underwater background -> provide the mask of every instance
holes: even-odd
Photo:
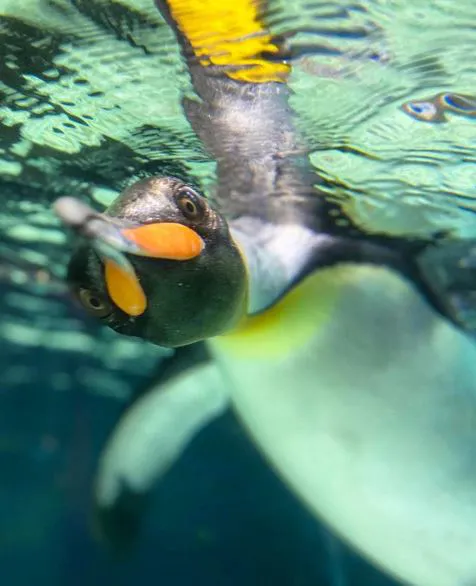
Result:
[[[115,558],[95,538],[91,507],[94,472],[104,442],[132,394],[152,381],[166,352],[142,342],[124,339],[87,318],[70,297],[62,279],[70,250],[66,234],[51,211],[51,203],[61,195],[76,195],[102,209],[129,183],[149,174],[172,174],[206,191],[214,179],[214,165],[191,130],[181,108],[181,97],[193,91],[177,43],[151,0],[0,0],[0,364],[0,562],[4,586],[62,586],[134,583],[305,586],[389,586],[393,583],[320,528],[265,464],[230,413],[206,428],[157,488],[138,547],[122,559]],[[291,102],[329,196],[339,201],[358,224],[373,232],[422,235],[439,230],[465,236],[474,232],[476,115],[474,95],[476,34],[476,5],[470,0],[405,1],[315,2],[272,2],[267,21],[275,34],[294,33],[288,42],[293,64]]]

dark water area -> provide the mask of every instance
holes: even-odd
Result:
[[[367,565],[348,553],[313,520],[264,463],[231,415],[224,416],[201,433],[157,489],[137,549],[124,559],[115,558],[93,538],[91,512],[91,486],[99,452],[122,407],[118,401],[85,394],[81,387],[59,396],[48,391],[46,377],[39,376],[36,384],[26,385],[12,393],[4,392],[0,398],[1,418],[0,555],[4,584],[19,586],[33,583],[40,585],[72,585],[114,583],[122,586],[137,582],[185,585],[189,583],[226,585],[263,584],[307,586],[313,584],[334,586],[360,584],[381,586],[391,584]],[[55,367],[54,356],[31,353],[30,359],[41,359],[43,373]]]

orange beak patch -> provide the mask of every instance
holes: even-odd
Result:
[[[202,251],[204,247],[204,243],[201,237],[192,229],[179,223],[157,223],[144,225],[134,228],[130,228],[121,230],[122,235],[127,239],[135,244],[148,256],[164,259],[175,260],[189,260],[198,256]]]
[[[188,260],[196,257],[202,252],[204,245],[202,238],[192,229],[178,223],[156,223],[121,230],[122,236],[137,247],[142,255],[157,258],[173,260]],[[135,317],[143,314],[147,307],[147,298],[131,266],[129,271],[126,266],[122,266],[106,255],[104,258],[105,280],[108,292],[113,302],[124,312],[128,315]]]
[[[105,279],[108,292],[112,300],[122,311],[131,316],[135,317],[143,314],[147,306],[147,300],[142,288],[135,274],[130,273],[111,260],[105,260]]]

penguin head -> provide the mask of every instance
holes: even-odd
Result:
[[[241,254],[232,238],[226,221],[207,199],[179,180],[168,177],[151,177],[137,182],[124,191],[105,213],[95,215],[104,221],[104,227],[112,226],[132,245],[143,252],[125,255],[132,271],[125,271],[117,264],[107,259],[89,239],[80,245],[74,253],[68,265],[68,280],[75,294],[85,309],[119,333],[142,338],[164,347],[178,347],[221,334],[232,328],[246,313],[248,285],[247,271]]]

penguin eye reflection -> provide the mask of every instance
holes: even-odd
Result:
[[[81,303],[88,313],[97,317],[101,318],[110,315],[112,311],[112,307],[110,303],[98,294],[90,290],[81,288],[78,293],[79,299]]]
[[[199,200],[197,195],[191,190],[186,189],[179,193],[177,199],[177,204],[180,210],[184,215],[188,219],[196,221],[202,219],[204,215],[204,207]]]

